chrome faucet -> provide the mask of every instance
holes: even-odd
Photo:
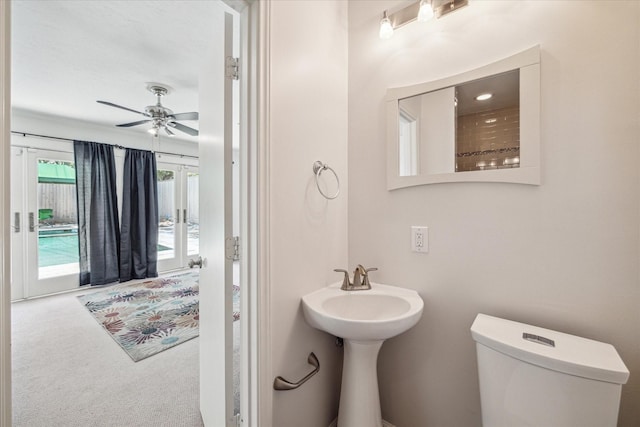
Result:
[[[366,269],[363,265],[359,264],[354,271],[353,282],[350,282],[349,275],[348,271],[343,269],[335,269],[336,272],[344,273],[344,277],[342,285],[340,289],[348,291],[362,290],[366,290],[371,289],[371,286],[368,274],[371,271],[376,271],[378,268],[372,268]]]

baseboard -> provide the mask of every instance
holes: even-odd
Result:
[[[382,427],[397,427],[384,420],[382,420]],[[337,427],[337,416],[331,423],[329,426],[330,427]]]

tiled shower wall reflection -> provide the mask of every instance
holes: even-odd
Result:
[[[466,115],[457,117],[456,148],[456,172],[519,167],[519,149],[520,145],[519,122],[519,106],[500,109]]]

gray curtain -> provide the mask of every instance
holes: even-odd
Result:
[[[156,160],[153,152],[143,150],[127,149],[125,157],[123,176],[123,199],[121,229],[121,239],[120,282],[124,281],[158,276],[157,269],[158,219],[157,182]]]
[[[76,172],[76,182],[78,217],[79,252],[80,274],[80,285],[101,285],[117,281],[119,277],[119,256],[120,244],[116,187],[115,164],[113,149],[111,145],[80,141],[74,141],[74,152]]]

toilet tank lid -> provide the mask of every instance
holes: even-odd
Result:
[[[629,376],[629,371],[615,349],[612,345],[568,334],[482,314],[478,314],[471,328],[472,337],[477,342],[509,356],[541,367],[568,374],[586,378],[618,384],[625,384]],[[529,334],[525,340],[523,334]]]

